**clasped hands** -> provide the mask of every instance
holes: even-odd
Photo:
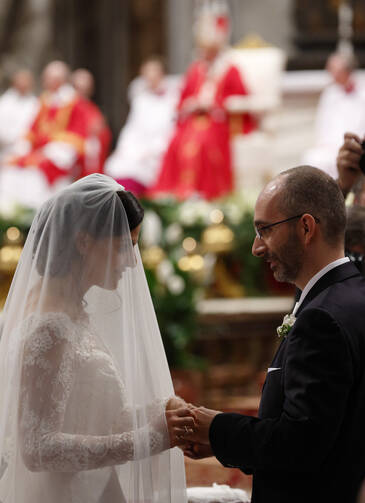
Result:
[[[174,397],[170,399],[166,407],[166,418],[170,440],[171,447],[177,446],[181,448],[186,456],[195,459],[199,459],[213,455],[209,441],[209,430],[212,420],[220,412],[202,407],[198,407],[191,404],[186,404],[183,400]]]

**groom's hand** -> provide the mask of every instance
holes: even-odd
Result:
[[[193,406],[189,406],[191,411],[194,415],[195,423],[193,427],[191,432],[186,432],[185,439],[193,443],[201,444],[205,445],[209,445],[209,432],[210,426],[215,416],[221,412],[201,407],[197,408]]]
[[[194,427],[194,412],[190,408],[186,407],[182,407],[174,410],[166,410],[165,413],[168,430],[170,441],[170,446],[173,447],[180,445],[182,445],[185,441],[186,436],[192,432]]]
[[[192,459],[201,459],[209,457],[214,456],[214,454],[212,450],[210,445],[194,443],[187,443],[183,448],[184,455]]]

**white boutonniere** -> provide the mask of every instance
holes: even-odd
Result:
[[[279,338],[284,337],[286,337],[290,331],[296,320],[296,318],[294,314],[286,314],[283,319],[283,323],[278,327],[277,328],[277,333]]]

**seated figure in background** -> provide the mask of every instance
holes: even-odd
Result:
[[[228,41],[229,29],[228,13],[222,6],[222,10],[205,3],[197,19],[195,29],[196,44],[199,51],[199,56],[188,69],[178,105],[178,120],[175,132],[163,161],[158,181],[151,191],[152,196],[171,194],[180,199],[195,195],[210,199],[230,193],[234,186],[231,162],[229,116],[225,107],[226,99],[234,95],[247,95],[248,91],[237,68],[230,61],[223,49]],[[250,114],[243,114],[243,133],[250,133],[255,127],[255,122]]]
[[[353,56],[340,53],[334,53],[328,58],[326,69],[331,75],[333,82],[323,91],[319,101],[316,118],[315,133],[316,145],[305,153],[302,163],[317,166],[335,178],[337,177],[336,166],[336,157],[343,140],[344,133],[349,130],[359,135],[363,135],[365,131],[365,84],[354,73],[356,63]]]
[[[73,180],[78,169],[77,165],[84,152],[85,142],[88,133],[87,120],[84,110],[83,101],[69,83],[69,67],[62,61],[53,61],[46,66],[42,75],[42,83],[44,91],[40,97],[39,110],[26,136],[17,142],[15,148],[16,156],[3,161],[0,172],[0,205],[7,208],[14,204],[19,204],[36,209],[47,199],[60,189],[68,184]]]
[[[10,154],[17,140],[23,136],[28,130],[38,110],[38,101],[33,92],[33,88],[34,82],[32,73],[24,68],[14,73],[10,87],[0,98],[0,159]]]
[[[120,133],[117,144],[116,149],[106,162],[105,171],[128,189],[139,195],[143,194],[146,188],[152,186],[156,181],[163,155],[167,148],[173,128],[173,121],[178,94],[178,86],[176,78],[165,76],[164,65],[160,57],[150,57],[142,63],[140,70],[140,76],[131,83],[129,90],[129,94],[131,109],[125,125]]]
[[[110,129],[100,109],[92,100],[94,92],[95,86],[94,78],[91,72],[86,69],[80,68],[71,73],[71,81],[72,85],[82,100],[83,109],[86,116],[87,134],[85,142],[84,154],[80,160],[79,167],[79,172],[75,178],[80,178],[92,173],[102,173],[104,168],[104,163],[109,152],[112,136]]]

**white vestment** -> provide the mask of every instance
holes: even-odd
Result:
[[[179,91],[176,78],[172,77],[165,79],[158,92],[150,91],[138,78],[131,90],[131,109],[126,123],[119,136],[116,149],[105,163],[105,172],[116,179],[131,178],[148,187],[154,183],[158,175],[162,157],[168,146],[170,137],[174,129],[174,117]]]
[[[336,179],[338,176],[336,162],[339,149],[343,143],[345,132],[357,133],[362,139],[365,133],[365,83],[356,78],[353,90],[346,92],[343,87],[333,83],[324,90],[320,98],[317,112],[315,130],[316,143],[314,147],[308,150],[303,157],[303,164],[307,164],[320,168]]]
[[[12,148],[17,141],[26,134],[34,119],[38,110],[38,100],[34,95],[30,94],[22,95],[16,89],[10,88],[0,97],[0,158],[12,152]]]

